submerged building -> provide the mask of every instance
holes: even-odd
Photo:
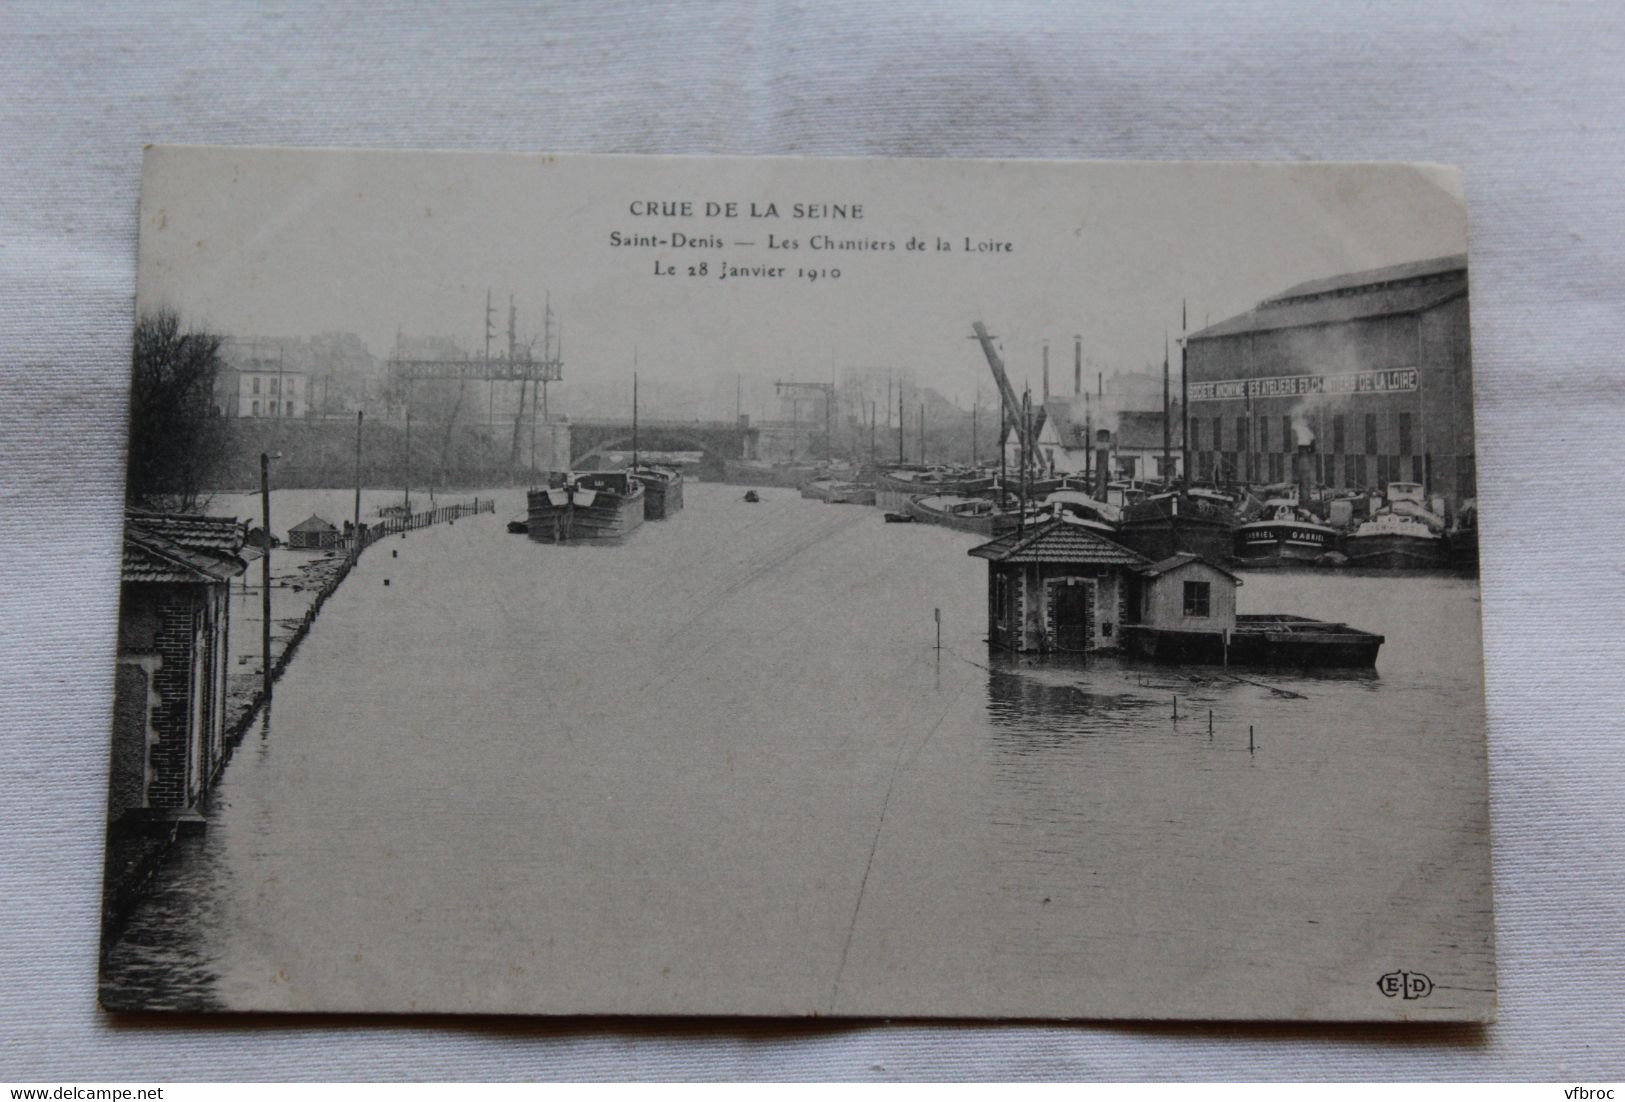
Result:
[[[1247,312],[1188,335],[1186,358],[1191,460],[1196,481],[1257,484],[1284,483],[1292,478],[1292,457],[1298,445],[1313,443],[1316,482],[1334,489],[1381,489],[1392,481],[1416,481],[1454,506],[1476,496],[1467,260],[1463,254],[1320,279],[1292,286]]]
[[[232,519],[130,511],[125,521],[110,793],[110,822],[131,812],[184,810],[193,807],[209,788],[225,752],[230,580],[244,572],[242,528]]]

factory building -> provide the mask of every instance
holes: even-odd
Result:
[[[1249,311],[1188,335],[1186,357],[1191,461],[1196,481],[1261,485],[1292,481],[1292,456],[1299,444],[1313,443],[1316,482],[1332,490],[1381,489],[1392,481],[1418,482],[1453,508],[1476,495],[1467,262],[1463,254],[1327,278],[1296,285]]]

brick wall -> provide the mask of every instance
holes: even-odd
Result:
[[[168,586],[157,607],[158,623],[153,642],[161,663],[151,682],[158,702],[153,725],[158,739],[150,754],[149,807],[184,808],[191,804],[196,794],[195,771],[197,765],[193,726],[195,705],[192,675],[194,655],[202,629],[203,611],[201,599],[204,587]]]

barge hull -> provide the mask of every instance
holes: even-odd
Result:
[[[1143,625],[1124,625],[1121,629],[1122,644],[1130,653],[1159,662],[1179,664],[1222,664],[1254,666],[1312,668],[1373,668],[1385,637],[1343,625],[1282,616],[1261,616],[1253,618],[1241,617],[1236,630],[1231,633],[1227,656],[1223,632],[1196,632],[1154,628]]]

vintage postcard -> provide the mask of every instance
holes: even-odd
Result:
[[[1496,1007],[1465,211],[1458,173],[1439,166],[666,158],[151,148],[144,167],[100,990],[105,1008],[555,1014],[1489,1021]]]

